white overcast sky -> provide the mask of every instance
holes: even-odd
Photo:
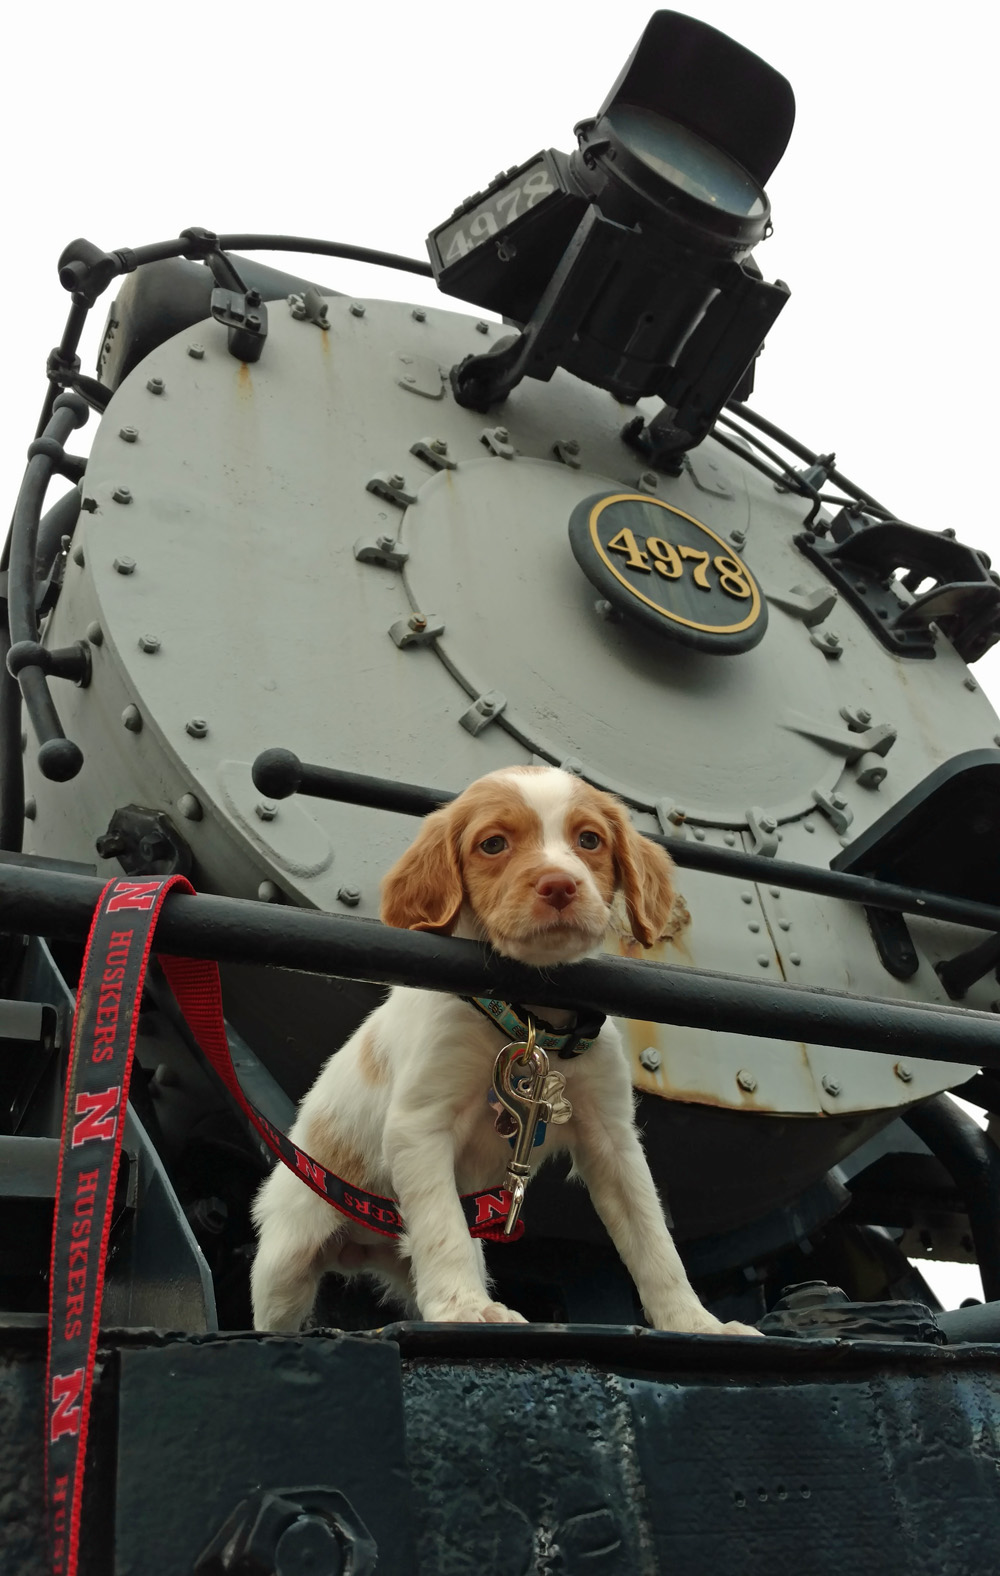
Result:
[[[423,257],[425,233],[496,172],[548,145],[571,150],[573,123],[597,108],[654,8],[645,0],[570,4],[541,0],[343,3],[218,7],[182,0],[163,5],[50,2],[42,8],[12,7],[1,27],[5,242],[0,253],[6,373],[0,385],[0,481],[10,513],[44,390],[44,357],[59,338],[69,301],[56,280],[56,260],[65,242],[81,234],[107,248],[145,244],[197,223],[216,230],[314,234]],[[754,405],[818,451],[836,450],[842,470],[905,518],[933,530],[953,525],[960,539],[1000,556],[993,473],[997,350],[995,176],[996,10],[978,0],[945,8],[890,1],[689,0],[678,6],[739,40],[789,77],[797,99],[797,119],[788,150],[769,185],[775,232],[755,254],[766,278],[785,278],[793,292],[758,365]],[[350,293],[430,301],[431,283],[358,266],[300,259],[286,265]],[[96,306],[82,349],[89,372],[112,291]],[[978,664],[981,681],[1000,707],[1000,648]]]

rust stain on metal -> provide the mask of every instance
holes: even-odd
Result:
[[[248,362],[241,362],[237,373],[237,389],[241,397],[248,398],[252,396],[253,390],[253,385]]]

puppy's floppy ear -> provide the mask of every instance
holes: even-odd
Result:
[[[674,864],[666,850],[636,833],[622,807],[612,800],[610,808],[605,807],[614,828],[614,857],[618,881],[624,897],[630,929],[635,939],[646,948],[671,935],[686,922],[686,912],[673,883]]]
[[[454,834],[453,818],[448,807],[432,813],[426,818],[414,843],[388,872],[381,885],[381,918],[385,924],[398,928],[432,931],[439,934],[450,934],[458,920],[464,893]]]

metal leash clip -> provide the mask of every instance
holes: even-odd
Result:
[[[493,1073],[493,1091],[497,1101],[509,1114],[516,1126],[512,1157],[508,1165],[504,1186],[511,1194],[511,1203],[503,1234],[508,1237],[514,1230],[521,1210],[530,1169],[528,1164],[539,1124],[552,1119],[552,1103],[544,1098],[549,1077],[549,1060],[545,1051],[535,1045],[535,1025],[529,1020],[527,1041],[512,1043],[503,1048],[497,1057]]]

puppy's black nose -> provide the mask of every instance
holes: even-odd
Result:
[[[550,875],[541,878],[536,884],[536,894],[556,910],[563,910],[571,904],[577,894],[577,883],[568,875]]]

